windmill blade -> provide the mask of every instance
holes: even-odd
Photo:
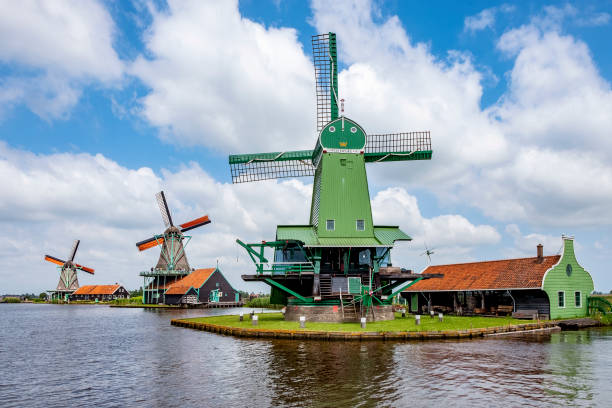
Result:
[[[328,33],[324,34],[312,36],[313,60],[315,71],[315,79],[317,103],[317,132],[319,133],[324,126],[331,121],[338,118],[338,86],[336,37],[335,33]]]
[[[45,261],[47,261],[56,264],[60,266],[63,266],[66,262],[60,259],[49,255],[45,255]]]
[[[421,132],[415,132],[369,135],[366,136],[365,161],[369,163],[374,162],[399,161],[416,160],[430,160],[432,155],[431,139],[429,130]]]
[[[163,244],[165,238],[161,237],[153,237],[146,240],[136,243],[137,246],[140,252],[158,245]]]
[[[210,220],[207,214],[205,216],[195,219],[186,223],[180,224],[181,230],[182,233],[199,227],[208,224],[212,222]]]
[[[297,177],[314,176],[315,168],[312,162],[313,150],[305,150],[301,151],[296,151],[233,155],[229,155],[229,161],[231,172],[232,180],[233,184],[271,179]]]
[[[156,197],[158,205],[159,206],[162,217],[164,223],[166,228],[167,228],[174,225],[173,224],[169,209],[166,201],[165,196],[163,191],[160,191],[160,192],[156,194]]]
[[[72,262],[73,261],[80,243],[80,240],[76,239],[73,245],[73,247],[71,253],[68,259]]]
[[[75,263],[76,264],[74,264],[76,268],[88,273],[92,274],[93,276],[94,272],[94,269],[83,266]]]

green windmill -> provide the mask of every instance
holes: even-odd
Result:
[[[233,184],[286,177],[314,176],[313,190],[309,222],[305,225],[278,225],[275,240],[246,244],[238,240],[255,264],[256,274],[241,276],[246,281],[260,281],[271,285],[272,302],[288,305],[286,319],[297,319],[297,315],[308,313],[312,319],[330,321],[351,320],[366,314],[378,320],[393,318],[391,303],[394,297],[417,280],[434,276],[416,275],[405,269],[392,266],[390,256],[395,241],[412,239],[396,226],[375,226],[373,222],[365,163],[374,163],[431,159],[432,152],[429,132],[418,132],[368,135],[358,123],[340,114],[338,93],[336,35],[330,32],[312,38],[316,85],[318,135],[314,150],[232,155],[229,160]]]

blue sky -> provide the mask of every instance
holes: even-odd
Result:
[[[95,277],[81,276],[81,283],[120,282],[131,288],[141,284],[137,273],[155,263],[156,252],[137,253],[134,243],[162,230],[153,194],[164,188],[176,218],[183,221],[208,213],[214,224],[194,231],[188,253],[192,266],[203,267],[219,263],[235,286],[252,289],[238,278],[252,268],[233,241],[271,239],[277,223],[305,223],[312,180],[304,179],[236,186],[230,184],[227,154],[309,148],[315,140],[314,97],[310,37],[320,32],[337,31],[340,56],[340,94],[347,99],[347,114],[372,132],[430,130],[435,153],[432,161],[368,167],[375,222],[398,224],[416,240],[398,247],[393,260],[418,271],[428,264],[420,254],[425,243],[436,248],[433,263],[447,263],[534,255],[536,243],[543,242],[547,255],[558,252],[562,233],[576,236],[578,260],[594,275],[596,290],[610,291],[612,200],[612,103],[611,2],[462,2],[346,1],[328,5],[318,1],[139,2],[90,0],[79,2],[25,2],[23,7],[6,2],[0,8],[0,117],[0,172],[6,188],[0,200],[0,220],[6,245],[0,267],[0,292],[38,291],[55,287],[57,276],[52,265],[41,262],[44,252],[61,257],[76,237],[82,239],[78,260],[97,269]]]

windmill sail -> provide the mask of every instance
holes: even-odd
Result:
[[[271,179],[297,177],[313,176],[315,171],[312,161],[313,150],[304,150],[302,151],[295,151],[251,154],[235,155],[230,155],[229,161],[233,183],[241,183]]]
[[[162,218],[166,228],[173,226],[172,220],[168,206],[166,201],[165,196],[163,191],[159,191],[156,195],[157,202],[161,212]]]
[[[76,254],[77,250],[79,246],[80,240],[76,239],[73,245],[73,246],[70,257],[69,256],[69,261],[73,261]]]
[[[430,135],[429,131],[415,132],[368,135],[366,136],[365,159],[366,163],[375,162],[400,161],[411,160],[427,160],[431,159],[432,151]]]
[[[317,104],[317,133],[328,123],[338,117],[338,85],[336,39],[335,33],[317,35],[312,37],[313,57],[315,72],[315,80]]]

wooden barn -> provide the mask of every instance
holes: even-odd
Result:
[[[233,288],[218,268],[209,268],[207,269],[198,269],[181,279],[169,285],[167,289],[164,293],[165,304],[220,304],[233,305],[240,302],[240,296],[239,292]]]
[[[590,274],[579,265],[575,257],[572,237],[563,237],[562,255],[544,256],[542,245],[537,245],[537,257],[434,266],[427,267],[422,273],[444,274],[442,278],[423,280],[416,283],[401,294],[409,303],[411,312],[425,313],[431,310],[461,314],[480,314],[497,315],[512,314],[516,317],[531,317],[535,315],[542,319],[552,319],[582,317],[588,315],[588,298],[594,288]]]
[[[76,291],[74,291],[70,297],[71,300],[90,300],[107,301],[117,299],[129,298],[129,292],[121,285],[115,284],[113,285],[87,285],[79,287]]]

